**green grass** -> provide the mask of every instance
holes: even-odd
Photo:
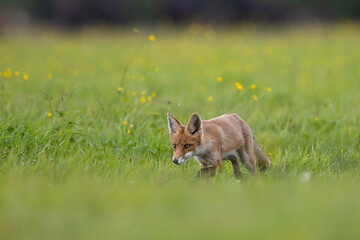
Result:
[[[107,238],[140,239],[241,239],[354,239],[358,237],[357,223],[360,216],[359,174],[360,166],[360,62],[360,30],[356,24],[336,24],[328,26],[280,28],[231,27],[213,30],[207,26],[197,30],[161,28],[155,31],[156,41],[149,41],[147,37],[155,32],[142,30],[140,34],[127,29],[119,30],[105,30],[87,29],[76,33],[55,32],[47,30],[6,35],[0,38],[0,158],[0,239],[91,239]],[[198,112],[204,120],[226,113],[237,113],[249,124],[257,140],[271,159],[275,168],[254,178],[243,168],[244,176],[240,182],[233,178],[231,165],[225,162],[223,171],[210,181],[199,181],[194,178],[199,167],[193,158],[181,166],[172,165],[166,115],[168,111],[184,124],[192,113]],[[235,81],[243,85],[244,91],[236,90]],[[251,91],[250,84],[256,84],[256,88]],[[222,82],[217,82],[217,77],[224,77]]]

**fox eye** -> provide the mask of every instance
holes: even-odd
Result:
[[[184,147],[184,149],[188,149],[191,145],[189,144],[185,144]]]
[[[176,144],[174,144],[171,146],[175,149],[176,148]]]

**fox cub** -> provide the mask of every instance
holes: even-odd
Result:
[[[208,120],[202,120],[196,112],[191,117],[187,124],[183,125],[171,115],[167,114],[168,125],[173,152],[173,156],[172,161],[179,166],[193,156],[200,163],[202,167],[198,174],[199,175],[207,173],[214,177],[217,168],[221,167],[223,160],[229,160],[232,164],[234,175],[238,178],[241,174],[238,157],[249,172],[255,175],[258,165],[261,170],[266,170],[272,163],[257,143],[248,125],[236,114],[224,115]]]

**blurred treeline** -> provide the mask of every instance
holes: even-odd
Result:
[[[96,24],[125,25],[133,23],[155,24],[160,23],[172,23],[179,24],[194,21],[204,22],[216,24],[224,24],[242,21],[247,21],[277,23],[282,23],[319,20],[322,21],[334,21],[348,19],[360,19],[360,0],[220,0],[124,0],[0,0],[0,25],[9,24],[20,19],[26,19],[26,21],[39,22],[43,21],[52,24],[57,24],[67,26],[76,26]]]

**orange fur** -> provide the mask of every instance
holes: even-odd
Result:
[[[217,168],[221,167],[223,160],[230,160],[232,164],[235,176],[241,175],[238,159],[239,158],[246,168],[252,173],[256,173],[257,169],[257,161],[262,171],[271,165],[269,158],[265,155],[255,140],[249,127],[238,115],[234,114],[228,115],[224,115],[208,120],[201,120],[199,114],[193,114],[187,124],[183,125],[168,113],[168,121],[169,131],[174,153],[173,158],[173,163],[180,164],[194,156],[202,166],[202,173],[206,169],[210,171],[211,175],[215,174]]]

